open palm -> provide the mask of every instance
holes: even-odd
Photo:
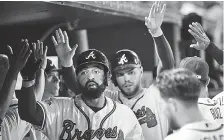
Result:
[[[66,67],[70,67],[73,63],[72,59],[75,54],[76,48],[78,47],[77,43],[75,47],[71,48],[69,44],[69,41],[68,36],[66,32],[66,31],[61,32],[63,31],[61,29],[57,29],[59,30],[56,30],[56,40],[54,36],[52,36],[52,40],[56,50],[56,52],[61,62],[62,66]]]

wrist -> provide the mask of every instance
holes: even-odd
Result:
[[[64,67],[71,67],[73,64],[73,60],[72,59],[68,61],[61,61],[61,65]]]
[[[26,88],[33,86],[35,84],[35,80],[28,81],[24,81],[23,79],[22,86]]]
[[[149,33],[153,36],[151,37],[158,37],[163,35],[163,32],[160,27],[157,29],[151,29],[153,30],[149,29],[148,28]]]

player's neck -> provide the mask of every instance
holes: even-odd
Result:
[[[180,123],[180,127],[182,127],[187,124],[200,121],[204,120],[204,118],[201,113],[198,107],[194,107],[190,108],[187,108],[185,111],[184,110],[181,118],[181,122],[178,123]]]
[[[84,96],[82,96],[83,101],[85,102],[87,106],[92,107],[99,108],[103,108],[106,100],[104,95],[102,94],[99,98],[95,99],[91,99],[87,98]]]
[[[42,98],[42,100],[47,100],[51,98],[52,96],[53,98],[52,94],[46,91],[45,90]]]

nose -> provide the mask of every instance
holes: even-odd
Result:
[[[90,80],[94,79],[95,76],[94,75],[92,72],[89,72],[88,77],[89,81]]]
[[[60,82],[60,80],[58,76],[54,76],[54,80],[57,82]]]
[[[129,75],[128,74],[124,74],[124,78],[125,82],[129,81],[130,79]]]

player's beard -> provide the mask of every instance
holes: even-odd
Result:
[[[97,82],[91,80],[89,81],[87,81],[85,85],[85,87],[84,87],[80,85],[80,90],[81,88],[82,95],[89,99],[96,99],[100,97],[103,93],[106,87],[106,85],[104,81],[100,86]],[[96,87],[97,88],[90,88],[89,89],[88,84],[91,82],[95,83]]]
[[[132,98],[135,97],[136,93],[139,91],[140,87],[140,86],[141,85],[137,84],[132,91],[128,92],[126,92],[123,90],[121,89],[123,88],[120,88],[121,92],[128,98]]]

